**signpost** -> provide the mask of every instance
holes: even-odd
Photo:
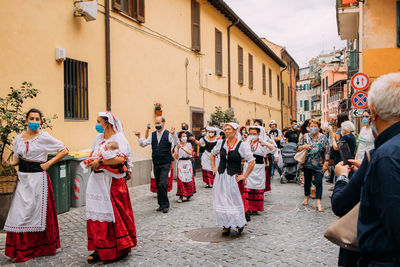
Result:
[[[366,109],[353,109],[352,111],[352,115],[354,118],[358,118],[362,117],[362,115],[365,110]]]
[[[368,88],[370,81],[368,76],[364,73],[357,73],[352,77],[351,82],[351,84],[354,89],[359,90],[364,90],[367,88]]]
[[[359,109],[363,109],[367,107],[368,105],[368,95],[366,92],[362,91],[357,91],[359,92],[354,93],[351,99],[352,103],[354,107],[354,108]]]

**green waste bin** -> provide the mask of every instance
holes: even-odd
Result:
[[[52,185],[53,189],[56,206],[57,214],[60,214],[69,211],[70,207],[70,162],[74,157],[68,155],[62,159],[62,160],[51,166],[48,170]],[[48,160],[56,156],[52,154],[53,155],[49,155]]]

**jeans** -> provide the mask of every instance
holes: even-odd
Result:
[[[171,163],[166,163],[168,164],[164,164],[160,165],[154,164],[154,174],[157,187],[157,197],[160,208],[164,209],[169,208],[168,191],[168,182]]]
[[[270,176],[273,177],[274,175],[274,170],[277,169],[280,176],[281,174],[282,176],[282,172],[283,172],[281,168],[280,169],[278,165],[275,161],[275,157],[273,156],[272,155],[271,169]]]
[[[320,171],[318,171],[304,167],[304,190],[305,196],[310,196],[311,192],[311,184],[313,176],[314,176],[314,184],[316,187],[316,199],[321,199],[322,197],[322,187],[323,173]]]

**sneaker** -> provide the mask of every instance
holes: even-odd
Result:
[[[178,203],[182,203],[183,201],[182,197],[181,199],[180,197],[177,201]]]

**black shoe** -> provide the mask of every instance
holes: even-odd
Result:
[[[249,211],[245,213],[245,217],[247,222],[251,221],[250,215]]]
[[[164,210],[163,209],[163,208],[160,207],[155,210],[159,212]]]
[[[168,213],[169,209],[170,208],[165,208],[161,211],[164,213]]]
[[[229,236],[230,234],[230,228],[223,228],[222,235],[225,236]]]
[[[237,228],[239,233],[242,233],[244,229],[244,225],[243,227]]]

